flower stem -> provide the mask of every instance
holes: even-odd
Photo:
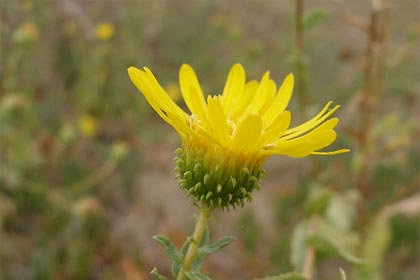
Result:
[[[177,280],[184,280],[184,273],[190,270],[192,264],[196,257],[199,246],[209,220],[211,216],[212,210],[204,207],[199,209],[200,215],[195,227],[189,247],[186,254],[181,268],[177,276]]]

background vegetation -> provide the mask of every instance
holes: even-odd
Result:
[[[156,265],[163,274],[169,274],[169,261],[151,236],[160,233],[169,235],[179,246],[192,229],[194,208],[178,188],[174,178],[172,161],[173,151],[179,142],[176,134],[158,118],[128,79],[126,69],[130,66],[149,66],[171,95],[183,106],[177,84],[178,69],[182,63],[190,63],[196,70],[204,87],[209,94],[220,93],[228,70],[236,61],[243,64],[250,78],[259,79],[266,69],[279,84],[288,72],[294,72],[298,82],[290,108],[293,113],[293,124],[311,116],[329,100],[341,103],[338,148],[349,147],[352,153],[333,157],[294,159],[275,157],[266,164],[268,174],[252,203],[235,212],[217,214],[211,225],[214,238],[228,233],[238,237],[234,244],[208,259],[203,270],[215,279],[250,279],[297,269],[313,269],[315,279],[338,279],[338,267],[345,269],[350,279],[414,279],[418,277],[419,183],[419,2],[412,0],[391,1],[301,0],[228,1],[194,0],[107,0],[101,1],[67,0],[11,1],[0,1],[0,279],[150,279],[148,272]],[[310,238],[302,240],[303,232],[310,233]]]

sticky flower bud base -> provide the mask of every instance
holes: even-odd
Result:
[[[260,189],[259,183],[265,174],[260,164],[248,155],[237,155],[228,152],[224,154],[216,149],[210,151],[196,150],[188,150],[184,148],[180,148],[176,150],[177,157],[175,159],[177,176],[180,181],[180,188],[187,190],[187,195],[193,198],[195,204],[199,207],[204,207],[212,209],[217,208],[228,211],[231,207],[244,206],[245,201],[252,201],[252,191]]]

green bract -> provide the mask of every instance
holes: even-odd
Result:
[[[228,209],[231,207],[243,206],[245,200],[252,201],[252,191],[260,189],[259,182],[266,173],[259,165],[245,165],[236,169],[228,168],[222,162],[218,163],[207,163],[204,158],[180,148],[176,150],[177,157],[175,159],[177,176],[180,181],[180,188],[187,190],[187,195],[193,198],[194,203],[210,208]]]

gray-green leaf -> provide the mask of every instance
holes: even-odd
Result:
[[[159,273],[156,267],[154,267],[152,271],[149,272],[153,275],[154,275],[156,280],[168,280],[167,278]]]
[[[235,238],[231,236],[227,236],[220,239],[220,240],[213,244],[203,246],[198,249],[198,253],[196,253],[200,256],[208,255],[216,252],[222,248],[229,245],[229,244],[235,240]]]
[[[185,272],[185,277],[186,275],[187,280],[212,280],[209,277],[197,271],[187,271],[189,272]]]
[[[156,235],[152,238],[160,244],[166,253],[169,257],[171,259],[174,261],[182,262],[183,256],[178,248],[166,237],[162,235]]]

